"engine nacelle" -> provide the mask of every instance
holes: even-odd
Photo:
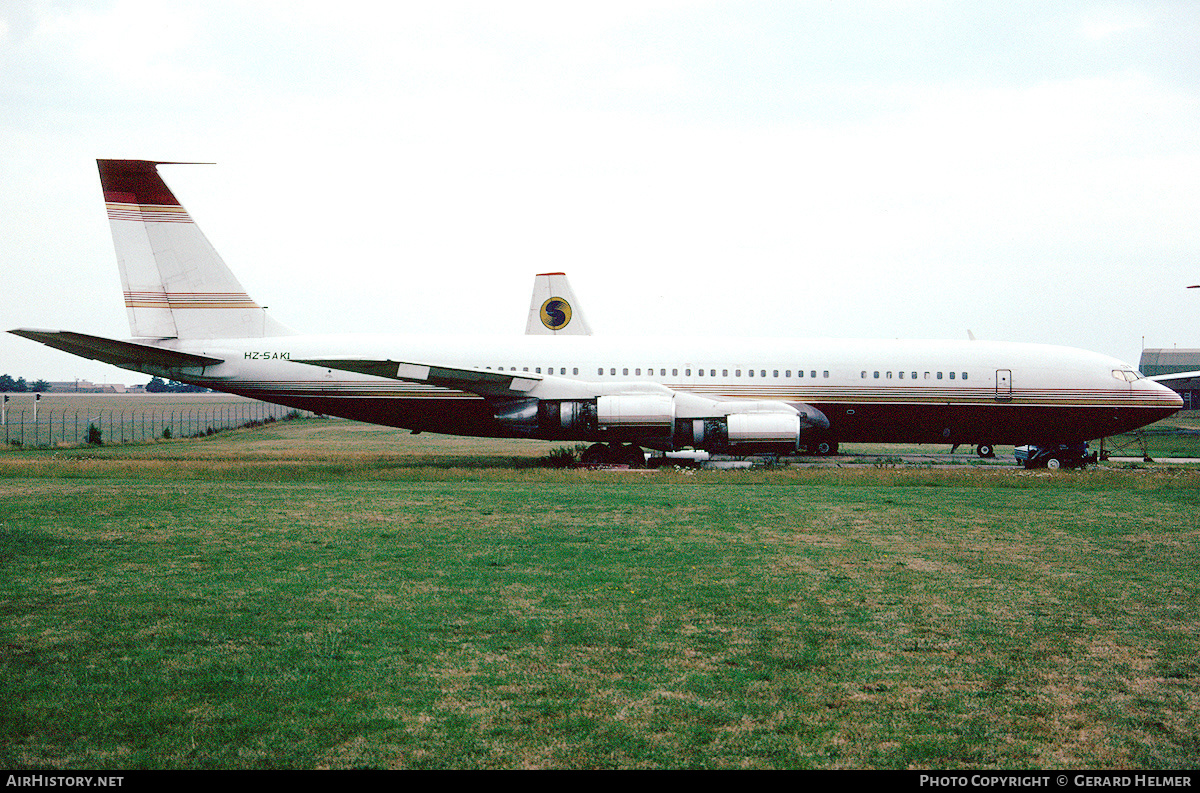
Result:
[[[658,394],[603,395],[596,399],[596,415],[597,429],[603,433],[619,436],[623,439],[669,438],[673,433],[675,421],[675,403],[672,397]]]
[[[793,413],[743,413],[727,415],[728,438],[731,445],[751,443],[762,444],[791,444],[793,449],[798,445],[801,427],[800,416]]]
[[[726,416],[678,421],[673,444],[678,448],[687,446],[712,452],[732,453],[758,451],[769,451],[780,453],[795,451],[800,443],[802,424],[800,416],[793,412],[755,412],[751,413],[733,413]]]
[[[494,419],[516,435],[527,437],[550,438],[586,438],[596,431],[596,402],[587,400],[543,400],[529,398],[494,402]]]
[[[674,429],[675,419],[674,401],[670,396],[656,394],[602,395],[593,400],[540,400],[532,398],[494,402],[494,419],[515,435],[551,439],[612,440],[641,442],[645,445],[670,439]]]

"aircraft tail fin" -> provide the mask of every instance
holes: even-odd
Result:
[[[526,335],[591,335],[592,331],[583,315],[579,302],[575,297],[565,274],[566,273],[545,273],[536,275],[527,323]]]
[[[167,163],[137,160],[97,160],[120,272],[131,332],[136,337],[179,338],[250,338],[289,335],[295,332],[270,318],[264,309],[251,299],[191,217],[159,176],[156,166]]]

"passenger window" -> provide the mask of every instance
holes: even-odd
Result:
[[[880,375],[880,372],[879,371],[875,371],[874,373],[874,377],[875,379],[879,379]]]
[[[899,379],[904,379],[904,373],[903,371],[899,371],[898,374]]]
[[[672,376],[678,376],[678,369],[673,368],[672,371]]]
[[[960,378],[964,380],[968,379],[968,374],[967,372],[963,372],[962,374],[962,378]]]
[[[888,379],[892,379],[893,373],[890,371],[889,370],[886,374],[886,378]]]
[[[748,372],[747,373],[749,377],[754,377],[754,370],[748,370]]]
[[[628,368],[626,368],[628,367],[622,368],[622,374],[623,376],[627,376],[629,372]]]
[[[778,378],[779,376],[779,371],[777,370],[773,370],[773,377]]]
[[[610,375],[615,376],[616,374],[616,369],[617,368],[614,367],[610,368]]]
[[[824,370],[823,375],[824,378],[829,378],[830,374],[828,370]]]
[[[785,377],[790,378],[791,378],[791,370],[785,370]]]
[[[865,370],[861,372],[861,377],[865,379],[867,377],[867,373]]]
[[[704,376],[704,371],[703,369],[699,369],[698,372],[698,376]]]
[[[816,377],[816,372],[817,371],[813,370],[810,372],[810,376],[814,378]]]
[[[798,370],[797,373],[797,377],[799,378],[803,378],[804,376],[804,371],[802,370]],[[865,376],[865,371],[863,374],[864,378]]]
[[[635,376],[640,376],[641,372],[641,370],[640,368],[636,368],[635,371]]]
[[[916,379],[918,379],[918,373],[914,371],[914,372],[911,373],[911,378],[915,380]]]
[[[937,374],[937,379],[939,380],[943,379],[943,373],[939,371]]]

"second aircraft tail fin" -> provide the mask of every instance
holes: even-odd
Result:
[[[121,276],[131,333],[136,337],[179,338],[252,338],[293,334],[291,330],[270,318],[264,309],[251,299],[193,220],[159,176],[156,162],[137,160],[97,160]]]
[[[592,332],[575,297],[565,274],[560,272],[538,274],[535,278],[526,331],[526,335],[591,335]]]

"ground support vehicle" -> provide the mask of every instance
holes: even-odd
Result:
[[[1087,442],[1071,444],[1061,444],[1048,446],[1026,445],[1014,448],[1014,457],[1026,468],[1044,467],[1053,470],[1064,468],[1082,468],[1088,464],[1097,462],[1098,457],[1097,453],[1089,453]]]

